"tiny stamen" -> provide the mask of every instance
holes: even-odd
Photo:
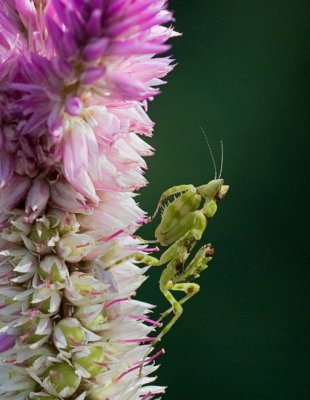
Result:
[[[117,382],[129,373],[139,368],[139,366],[135,366],[131,368],[119,375],[115,380],[115,382]]]
[[[100,362],[95,362],[95,364],[101,366],[107,367],[110,365],[108,363]]]
[[[161,355],[164,354],[164,350],[162,349],[153,356],[143,361],[136,364],[130,368],[126,371],[121,374],[116,378],[115,382],[119,381],[120,379],[129,373],[141,367],[141,363],[142,364],[148,363],[154,360]],[[154,392],[153,394],[155,394]]]
[[[84,243],[86,244],[81,244],[74,247],[77,249],[83,248],[90,245],[90,243]]]
[[[150,324],[155,325],[159,327],[162,327],[163,324],[159,322],[146,317],[147,316],[142,316],[129,314],[128,317],[132,318],[133,319],[140,320],[142,321],[152,323]]]
[[[158,247],[148,248],[142,248],[137,247],[133,248],[130,248],[130,250],[137,251],[137,252],[152,253],[160,250],[159,249]]]
[[[101,238],[100,240],[99,238],[99,241],[103,241],[105,242],[111,240],[116,237],[120,235],[121,233],[125,232],[124,229],[120,229],[120,230],[116,232],[109,236]]]
[[[118,340],[120,341],[118,342],[125,343],[140,343],[147,342],[151,342],[156,338],[147,337],[147,338],[131,339]]]
[[[121,298],[113,300],[109,302],[104,305],[104,310],[108,309],[110,307],[114,304],[120,302],[129,300],[128,299],[128,297],[124,298]]]
[[[143,363],[144,364],[150,363],[151,362],[158,358],[160,356],[164,354],[165,354],[165,350],[163,349],[162,349],[156,353],[151,357],[145,359]],[[141,365],[141,361],[139,364]]]

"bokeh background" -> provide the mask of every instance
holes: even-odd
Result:
[[[310,399],[309,321],[308,312],[310,300],[309,291],[309,124],[307,98],[309,94],[309,70],[307,66],[309,39],[310,2],[298,0],[241,0],[237,1],[171,0],[170,6],[175,12],[177,30],[184,33],[181,38],[174,39],[172,52],[178,63],[177,69],[168,77],[168,84],[150,107],[151,116],[157,123],[154,138],[150,141],[157,153],[149,162],[147,177],[151,183],[141,194],[140,203],[145,210],[153,211],[161,193],[168,187],[183,183],[203,184],[213,178],[214,172],[209,151],[199,127],[205,128],[218,165],[220,161],[220,138],[224,143],[224,178],[231,188],[207,230],[203,242],[211,241],[216,249],[214,260],[200,278],[201,292],[186,305],[184,315],[162,342],[167,354],[162,357],[158,383],[169,386],[164,399],[223,400],[299,400]],[[139,298],[158,304],[158,312],[168,307],[157,287],[160,270],[152,269],[149,280],[139,292]],[[140,233],[152,238],[151,226]]]

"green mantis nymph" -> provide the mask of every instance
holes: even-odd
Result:
[[[212,255],[214,251],[210,244],[201,247],[188,265],[184,265],[197,241],[200,240],[208,224],[208,220],[214,216],[217,210],[217,200],[222,199],[230,187],[224,184],[224,179],[214,179],[208,183],[196,188],[192,185],[183,185],[175,186],[165,191],[162,195],[152,219],[155,217],[159,209],[163,206],[163,211],[161,221],[155,231],[155,236],[158,242],[163,246],[169,246],[157,262],[149,257],[145,257],[144,262],[148,262],[153,265],[167,265],[162,273],[160,279],[160,289],[172,307],[162,314],[161,320],[173,311],[174,316],[154,340],[153,344],[156,344],[171,328],[181,315],[183,311],[182,305],[195,294],[199,291],[199,285],[193,282],[207,266],[208,262],[212,259]],[[181,291],[186,294],[180,301],[176,300],[171,291]],[[178,196],[166,205],[163,204],[172,196]]]
[[[161,292],[172,306],[161,315],[160,321],[173,312],[174,316],[153,341],[153,347],[167,333],[183,313],[183,304],[199,291],[199,285],[193,282],[207,266],[212,257],[214,250],[209,243],[200,248],[187,266],[186,262],[196,243],[200,240],[207,226],[209,219],[213,217],[217,210],[217,201],[223,198],[229,189],[229,185],[224,185],[224,179],[215,179],[197,188],[190,184],[175,186],[165,191],[161,196],[154,214],[150,220],[155,218],[159,210],[163,208],[161,220],[155,231],[156,240],[161,246],[168,247],[158,259],[140,252],[121,259],[106,267],[106,271],[129,258],[135,257],[136,261],[153,266],[166,266],[161,275],[159,284]],[[172,291],[181,291],[185,293],[184,297],[178,300],[173,296]],[[173,200],[169,202],[170,196],[174,196]]]

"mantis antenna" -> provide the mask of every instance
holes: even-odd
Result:
[[[220,180],[223,171],[223,167],[224,155],[224,149],[223,142],[224,141],[220,140],[221,146],[221,159],[220,172],[218,177]]]
[[[217,179],[217,169],[213,153],[209,142],[206,134],[203,128],[201,126],[200,128],[204,136],[208,146],[212,161],[214,168],[215,175],[214,179]],[[222,168],[222,164],[221,166],[221,170],[220,174],[221,176]]]

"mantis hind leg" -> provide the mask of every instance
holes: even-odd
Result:
[[[201,247],[198,251],[195,256],[189,264],[185,269],[184,272],[177,277],[175,277],[176,282],[173,287],[173,290],[179,290],[186,291],[187,295],[178,301],[182,305],[192,297],[196,293],[199,291],[199,285],[192,283],[186,283],[187,280],[191,280],[195,279],[200,276],[200,273],[207,268],[208,262],[212,260],[212,256],[215,250],[211,246],[211,244],[208,244]],[[173,307],[171,307],[162,314],[158,321],[162,320],[171,313],[173,312]]]
[[[182,283],[174,284],[170,280],[164,287],[160,287],[162,292],[171,305],[172,307],[162,314],[161,320],[164,316],[168,315],[173,311],[175,315],[173,317],[170,321],[162,330],[152,343],[153,347],[158,342],[159,342],[164,335],[169,332],[172,327],[180,317],[182,315],[183,309],[182,304],[186,302],[190,298],[199,291],[200,288],[198,284],[192,283]],[[171,291],[183,291],[187,294],[180,301],[176,300],[174,296],[172,295]]]
[[[192,297],[200,290],[200,286],[198,284],[194,283],[184,283],[182,284],[177,284],[173,286],[173,290],[177,290],[186,291],[187,293],[183,298],[178,301],[179,305],[181,305],[181,306]],[[161,321],[175,310],[174,309],[173,307],[168,308],[165,312],[161,313],[161,316],[158,320],[159,323]]]

